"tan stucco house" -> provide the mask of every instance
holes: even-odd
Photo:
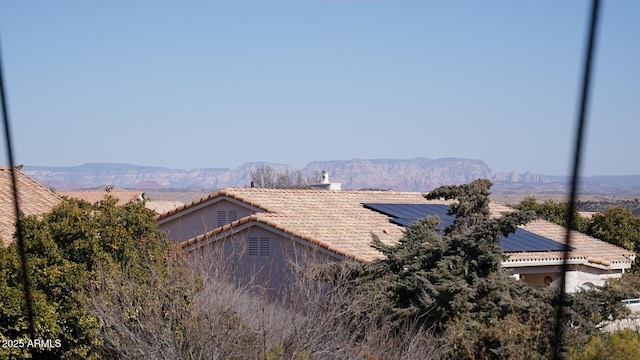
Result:
[[[268,272],[269,286],[282,286],[287,261],[303,257],[323,261],[347,261],[370,262],[383,256],[370,245],[374,235],[387,244],[394,244],[402,237],[404,228],[384,213],[372,210],[364,204],[447,204],[443,201],[426,200],[423,193],[415,192],[282,189],[229,188],[212,193],[208,196],[163,214],[157,218],[158,225],[168,232],[168,237],[189,252],[215,247],[222,251],[240,273]],[[574,231],[568,260],[569,267],[567,291],[575,291],[582,287],[604,284],[606,280],[619,277],[633,264],[635,253]],[[525,243],[524,250],[506,251],[507,259],[501,264],[514,276],[533,286],[558,286],[564,252],[556,250],[528,251]],[[546,241],[564,244],[565,228],[543,220],[536,220],[520,228]],[[505,206],[491,204],[492,217],[513,210]]]

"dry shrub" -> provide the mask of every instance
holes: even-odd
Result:
[[[139,359],[177,359],[182,358],[183,349],[188,346],[184,324],[189,322],[190,312],[190,298],[196,289],[195,283],[185,282],[186,278],[184,268],[174,268],[163,274],[156,273],[153,266],[149,266],[142,279],[134,274],[121,272],[111,267],[102,266],[98,269],[96,278],[87,287],[87,311],[98,318],[101,323],[102,344],[96,351],[104,358]]]
[[[192,254],[185,268],[177,269],[167,276],[150,276],[142,283],[125,278],[115,278],[105,268],[95,282],[102,285],[91,287],[89,308],[101,319],[104,344],[99,352],[104,358],[188,359],[440,359],[448,348],[427,329],[409,328],[392,330],[381,309],[371,309],[370,316],[354,319],[350,307],[359,302],[347,294],[339,281],[334,284],[313,280],[304,270],[309,268],[307,263],[303,269],[292,263],[286,290],[274,294],[263,286],[264,277],[237,277],[234,268],[235,255],[225,255],[212,249]]]
[[[191,258],[192,268],[203,278],[204,289],[196,295],[196,307],[208,315],[201,317],[212,320],[207,324],[201,324],[199,328],[206,327],[215,332],[218,323],[214,318],[220,314],[233,314],[240,325],[234,324],[234,328],[241,330],[231,338],[214,339],[223,341],[216,347],[223,348],[225,342],[237,343],[252,342],[245,345],[242,358],[257,359],[439,359],[445,352],[447,347],[428,330],[408,327],[400,330],[392,330],[381,308],[371,310],[365,318],[353,319],[354,312],[351,307],[359,301],[348,295],[342,283],[347,278],[339,278],[333,284],[313,279],[308,270],[313,268],[312,261],[298,256],[291,260],[286,289],[276,294],[271,293],[258,283],[245,279],[239,282],[225,264],[229,264],[229,260],[222,262],[211,261],[210,257],[221,259],[219,254],[203,252],[199,258]]]

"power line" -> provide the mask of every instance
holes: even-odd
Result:
[[[27,270],[26,251],[24,242],[20,212],[16,172],[12,147],[8,109],[4,87],[4,79],[2,69],[2,55],[0,50],[0,101],[2,105],[2,114],[5,132],[6,148],[13,193],[16,222],[16,238],[19,254],[21,261],[22,276],[23,280],[24,295],[31,339],[35,339],[35,330],[33,312],[33,308],[30,284],[29,274]]]
[[[575,221],[573,215],[576,210],[576,200],[577,194],[578,178],[582,153],[582,146],[586,121],[587,106],[589,102],[589,93],[596,33],[598,21],[599,9],[599,0],[593,0],[592,4],[588,39],[584,62],[581,95],[576,132],[571,185],[568,210],[566,216],[566,235],[563,256],[564,260],[562,266],[562,279],[560,286],[559,303],[556,305],[555,330],[556,345],[553,350],[553,359],[561,359],[561,349],[564,342],[564,329],[563,325],[564,307],[566,287],[566,274],[568,270],[568,260],[570,248],[571,236],[571,230],[574,226]]]

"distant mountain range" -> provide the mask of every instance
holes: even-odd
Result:
[[[493,193],[561,193],[567,191],[568,177],[538,175],[528,172],[523,174],[499,172],[494,171],[481,160],[454,158],[431,159],[423,158],[406,160],[382,159],[367,160],[359,159],[332,161],[313,161],[300,170],[306,175],[313,176],[324,170],[328,170],[331,182],[341,182],[343,189],[391,189],[399,191],[429,191],[441,185],[463,184],[478,178],[487,178],[494,182]],[[247,163],[235,169],[223,168],[212,168],[185,170],[125,164],[103,163],[91,163],[70,167],[57,167],[25,166],[22,171],[48,187],[61,190],[99,188],[106,186],[128,189],[155,190],[170,189],[196,189],[213,190],[228,187],[247,187],[250,183],[250,172],[261,166],[267,165],[278,171],[297,169],[287,165],[260,162],[258,163]],[[640,194],[640,175],[630,176],[594,176],[581,178],[581,192],[593,194],[624,195],[623,194]]]

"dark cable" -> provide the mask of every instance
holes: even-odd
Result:
[[[564,343],[564,331],[563,322],[566,285],[566,277],[565,275],[568,270],[568,260],[570,248],[571,236],[571,230],[574,226],[575,219],[573,215],[576,211],[576,203],[578,180],[584,133],[584,129],[586,124],[586,115],[589,98],[590,81],[598,18],[599,8],[599,0],[593,0],[592,5],[588,43],[585,55],[584,67],[581,97],[573,162],[573,170],[571,180],[571,185],[566,222],[566,235],[563,253],[562,278],[560,289],[559,300],[556,306],[556,314],[555,333],[556,341],[553,353],[553,359],[561,359],[561,350]]]
[[[23,284],[27,315],[29,322],[31,339],[35,339],[35,330],[33,314],[32,299],[30,287],[29,273],[27,271],[27,260],[20,216],[16,171],[14,165],[14,160],[9,125],[9,121],[6,98],[4,88],[4,81],[2,69],[2,55],[0,51],[0,101],[2,105],[2,113],[5,132],[6,147],[9,166],[9,170],[11,175],[16,221],[16,239],[20,258],[23,277]]]

